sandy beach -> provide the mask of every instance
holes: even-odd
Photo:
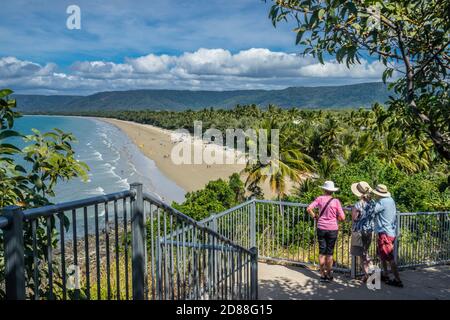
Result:
[[[206,163],[198,164],[175,164],[171,159],[171,155],[172,149],[176,142],[173,142],[171,138],[173,131],[172,131],[149,125],[109,118],[96,118],[97,120],[104,121],[115,126],[121,130],[138,146],[145,156],[153,160],[161,172],[178,185],[188,192],[199,190],[205,186],[209,181],[216,180],[220,178],[227,179],[234,173],[239,173],[244,182],[246,178],[242,172],[245,167],[245,164],[215,164],[207,165]],[[270,189],[268,181],[261,186],[266,199],[270,199],[277,196]],[[198,140],[191,143],[193,144],[202,143],[202,148],[209,147],[214,147]],[[293,186],[292,181],[286,181],[287,189],[290,190]],[[215,146],[215,150],[222,152],[231,152],[229,151],[224,151],[222,147]]]
[[[171,139],[171,131],[148,125],[114,119],[98,118],[98,120],[104,121],[116,126],[129,136],[132,141],[137,145],[144,154],[155,162],[157,166],[166,176],[188,192],[197,190],[203,188],[209,181],[221,178],[226,179],[234,173],[240,173],[245,167],[245,165],[237,164],[214,164],[208,165],[204,163],[200,164],[178,164],[173,163],[170,157],[174,143]]]

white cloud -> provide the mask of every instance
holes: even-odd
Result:
[[[10,87],[19,91],[40,91],[86,93],[108,90],[124,90],[148,88],[207,90],[256,89],[281,89],[289,86],[310,85],[345,84],[380,80],[383,67],[381,63],[362,60],[360,65],[356,65],[349,69],[344,65],[331,60],[322,65],[311,57],[281,52],[274,52],[267,49],[255,48],[241,51],[234,54],[224,49],[202,49],[192,52],[186,52],[178,56],[160,55],[151,54],[136,58],[126,58],[122,64],[109,61],[81,61],[74,63],[67,72],[57,71],[56,65],[50,63],[43,66],[39,64],[10,57],[0,58],[0,87]]]
[[[365,60],[361,60],[361,64],[358,64],[351,67],[351,69],[347,68],[345,64],[339,64],[336,62],[326,62],[323,64],[317,63],[305,66],[301,68],[300,72],[302,76],[309,77],[318,77],[322,78],[326,77],[343,78],[352,77],[350,78],[367,79],[379,79],[384,69],[385,68],[381,62],[377,61],[370,63]]]
[[[81,76],[91,78],[97,78],[114,79],[119,78],[128,77],[132,75],[133,69],[130,65],[124,64],[116,64],[112,62],[94,61],[91,62],[87,61],[75,63],[72,67],[75,73]]]
[[[301,57],[297,55],[280,52],[273,52],[267,49],[255,48],[241,51],[233,55],[228,50],[220,49],[201,49],[192,53],[186,53],[177,59],[176,67],[181,69],[190,74],[203,75],[230,75],[237,76],[261,78],[281,76],[299,76],[299,68],[313,61],[311,57]]]
[[[149,55],[141,57],[134,59],[126,59],[126,62],[133,68],[135,72],[140,73],[160,73],[164,72],[168,70],[168,68],[175,58],[170,56],[166,55],[157,56],[153,54],[149,54]]]
[[[20,60],[14,57],[4,57],[0,59],[0,79],[18,78],[30,76],[32,75],[37,76],[43,76],[51,74],[56,67],[54,64],[48,64],[43,67],[41,65],[28,61]]]

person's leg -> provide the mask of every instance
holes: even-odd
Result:
[[[387,261],[383,260],[381,260],[383,272],[382,270],[382,276],[384,279],[388,279],[389,278],[389,274],[387,266]]]
[[[327,246],[326,250],[327,260],[327,275],[330,280],[334,277],[332,277],[333,259],[333,254],[338,232],[337,230],[333,231],[328,231],[327,234]]]
[[[382,274],[381,276],[383,281],[388,280],[389,278],[389,274],[387,266],[387,260],[388,260],[386,256],[385,238],[385,234],[381,233],[379,233],[377,239],[377,249],[378,253],[382,266]]]
[[[394,253],[395,241],[395,237],[388,237],[389,243],[389,247],[388,258],[387,260],[390,266],[392,272],[395,279],[396,280],[401,283],[400,276],[399,274],[397,265],[395,261]]]
[[[366,280],[369,276],[369,268],[371,259],[370,258],[369,253],[369,249],[371,244],[372,238],[372,233],[363,233],[363,238],[362,236],[363,244],[363,249],[362,262],[365,274],[365,278]]]
[[[326,256],[321,254],[319,254],[319,259],[320,271],[320,275],[321,277],[325,277],[326,275]]]
[[[393,259],[389,261],[390,267],[395,279],[400,282],[401,282],[400,277],[398,270],[398,269],[397,265],[394,259]]]
[[[333,255],[327,255],[326,258],[326,266],[327,274],[330,278],[332,276],[333,260]]]
[[[400,278],[397,265],[394,258],[393,250],[393,248],[391,253],[390,251],[389,257],[387,260],[390,265],[392,273],[393,273],[395,279],[386,281],[386,284],[398,287],[403,288],[403,284]]]
[[[325,278],[326,274],[326,257],[325,252],[326,254],[326,248],[325,233],[323,230],[317,229],[317,235],[319,247],[319,258],[320,274],[321,278]]]
[[[370,261],[368,260],[367,259],[367,258],[363,256],[362,259],[364,261],[362,261],[364,272],[365,276],[364,274],[363,280],[367,280],[367,279],[369,276],[369,265]]]

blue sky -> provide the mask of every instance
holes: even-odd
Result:
[[[20,93],[35,93],[62,94],[70,93],[87,94],[98,91],[152,88],[224,90],[235,89],[271,89],[302,85],[308,86],[346,84],[373,81],[379,81],[382,68],[376,61],[365,61],[351,70],[337,64],[330,58],[323,67],[314,58],[295,55],[301,50],[294,45],[295,37],[292,24],[282,24],[275,29],[267,16],[271,3],[258,0],[156,0],[146,1],[107,0],[48,0],[34,1],[16,0],[2,3],[2,17],[0,21],[0,87],[10,87]],[[66,8],[74,4],[81,8],[81,30],[69,30],[66,26],[67,15]]]

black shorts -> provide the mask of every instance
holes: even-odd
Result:
[[[317,234],[319,246],[319,254],[324,255],[332,256],[334,251],[334,249],[338,234],[338,230],[325,230],[317,229]]]

